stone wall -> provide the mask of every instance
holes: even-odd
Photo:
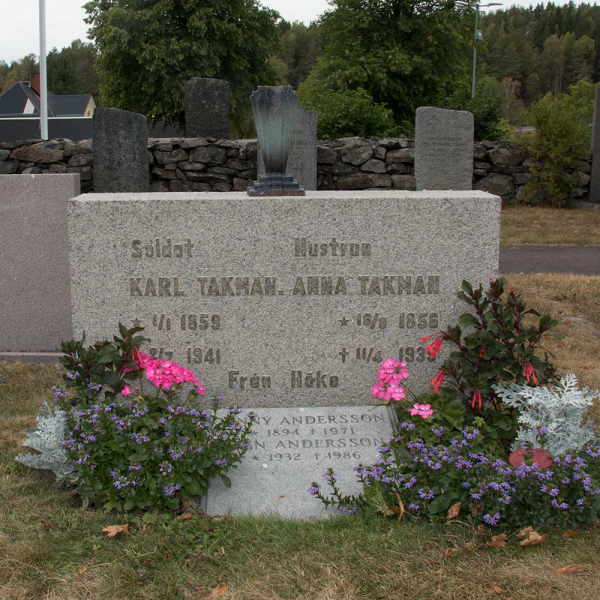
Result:
[[[245,191],[256,177],[257,165],[257,148],[255,140],[217,140],[213,138],[161,138],[148,141],[148,160],[152,191]],[[345,138],[337,140],[320,141],[317,147],[318,190],[355,190],[375,188],[414,189],[414,141],[407,139],[380,139]],[[0,174],[25,173],[80,173],[83,191],[93,190],[93,157],[91,140],[76,142],[65,140],[0,142]],[[483,141],[475,144],[474,159],[474,189],[486,191],[499,195],[506,200],[518,198],[522,187],[531,180],[530,161],[525,157],[516,143]],[[579,183],[575,198],[586,198],[589,189],[591,166],[589,156],[577,164],[575,173]]]

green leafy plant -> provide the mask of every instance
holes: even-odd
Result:
[[[452,348],[439,373],[432,381],[435,392],[442,390],[457,397],[472,414],[481,417],[486,423],[486,436],[511,442],[516,435],[518,411],[502,401],[494,386],[508,384],[535,384],[556,381],[555,369],[543,344],[549,337],[560,338],[561,334],[551,332],[558,322],[549,315],[541,315],[532,309],[528,309],[522,297],[513,291],[505,291],[506,280],[501,279],[492,280],[486,292],[481,285],[476,289],[465,280],[458,295],[471,309],[461,316],[458,324],[422,340],[429,343],[427,350],[434,357],[441,349],[443,343],[449,343]],[[533,320],[537,318],[537,323],[527,323],[527,318]]]
[[[307,108],[318,112],[318,138],[340,138],[352,136],[371,137],[382,137],[388,135],[394,135],[396,131],[392,112],[382,104],[377,104],[365,89],[336,92],[329,90],[319,90],[319,94],[308,94],[306,85],[300,94],[300,103]]]
[[[172,361],[164,361],[139,352],[142,328],[127,329],[119,323],[119,334],[112,342],[104,341],[85,348],[84,340],[63,344],[66,354],[61,363],[70,370],[65,374],[66,390],[55,389],[55,399],[65,415],[67,424],[63,444],[74,471],[74,479],[85,506],[92,505],[108,510],[129,511],[178,509],[183,501],[206,495],[211,478],[219,477],[227,487],[231,484],[225,473],[239,463],[250,445],[248,439],[257,416],[253,413],[243,415],[239,407],[222,407],[221,398],[216,397],[207,402],[200,399],[205,390],[192,372]]]
[[[58,362],[67,370],[63,378],[66,389],[78,393],[69,395],[73,401],[83,398],[90,400],[95,399],[97,391],[91,388],[99,384],[110,399],[120,393],[126,385],[138,377],[138,370],[135,366],[135,354],[140,345],[148,339],[139,334],[143,331],[143,327],[134,327],[129,329],[120,323],[118,325],[119,335],[114,336],[112,341],[104,340],[85,347],[86,338],[84,334],[81,340],[64,342],[60,345],[63,354]]]
[[[20,454],[14,459],[22,464],[35,469],[48,470],[53,472],[59,485],[70,482],[74,475],[74,466],[64,446],[63,442],[67,426],[67,413],[59,409],[52,410],[48,403],[44,400],[36,419],[38,428],[31,430],[26,430],[27,438],[22,444],[36,452],[34,453]]]
[[[578,179],[573,170],[589,147],[590,133],[589,124],[589,108],[582,104],[578,88],[573,89],[574,96],[567,94],[558,95],[548,94],[535,103],[530,109],[536,133],[523,147],[532,161],[530,169],[534,179],[525,186],[520,198],[523,202],[535,205],[546,205],[561,207],[567,205],[572,193],[579,187]]]
[[[600,512],[600,446],[588,446],[577,453],[555,457],[551,468],[547,469],[529,461],[513,466],[489,453],[482,432],[475,427],[468,427],[459,432],[447,430],[430,422],[430,418],[417,417],[401,423],[389,443],[380,448],[380,459],[372,465],[360,465],[356,470],[357,478],[363,487],[363,493],[357,496],[344,496],[337,485],[336,474],[330,468],[324,477],[330,490],[329,495],[314,481],[308,491],[327,506],[337,508],[346,515],[363,510],[373,510],[385,516],[413,517],[447,521],[458,517],[476,527],[481,525],[511,532],[527,527],[579,527],[592,525]],[[427,441],[422,437],[423,427],[417,424],[419,420],[425,422],[436,439]]]

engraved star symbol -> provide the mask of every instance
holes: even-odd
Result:
[[[351,320],[345,318],[345,316],[343,316],[342,319],[337,320],[341,323],[341,326],[347,326],[350,321],[351,323]]]
[[[136,318],[136,319],[133,320],[133,327],[138,327],[142,326],[142,324],[141,320],[140,320]]]

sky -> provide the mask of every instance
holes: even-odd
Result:
[[[2,11],[0,22],[0,59],[8,62],[21,58],[30,53],[39,54],[39,43],[38,0],[20,0],[12,13],[7,16],[7,11]],[[82,7],[86,0],[46,0],[47,42],[47,51],[56,46],[59,50],[68,45],[75,39],[85,39],[88,26],[84,22],[85,12]],[[302,21],[308,25],[328,8],[327,0],[263,0],[262,4],[276,10],[288,21]],[[504,0],[503,7],[516,4],[528,6],[531,2],[524,0]],[[565,4],[569,0],[554,0],[555,4]],[[584,0],[575,0],[576,5]],[[1,4],[10,0],[0,0]],[[593,0],[587,1],[593,4]],[[537,0],[532,3],[537,4]]]

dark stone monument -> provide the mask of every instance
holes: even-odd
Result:
[[[149,173],[147,144],[148,140],[147,120],[145,116],[128,111],[112,108],[96,108],[93,116],[94,190],[99,193],[144,192],[149,191]]]
[[[185,97],[185,137],[214,137],[218,139],[229,139],[229,123],[230,85],[228,81],[218,79],[194,77],[186,83],[184,91]]]
[[[251,101],[259,142],[260,151],[266,174],[260,176],[254,186],[248,189],[248,195],[253,196],[305,196],[305,191],[292,176],[286,173],[292,132],[297,109],[297,97],[290,86],[281,86],[275,87],[261,86],[251,95]]]
[[[594,112],[592,138],[592,169],[590,185],[590,194],[589,198],[590,202],[600,203],[600,88],[597,88],[595,93]]]

